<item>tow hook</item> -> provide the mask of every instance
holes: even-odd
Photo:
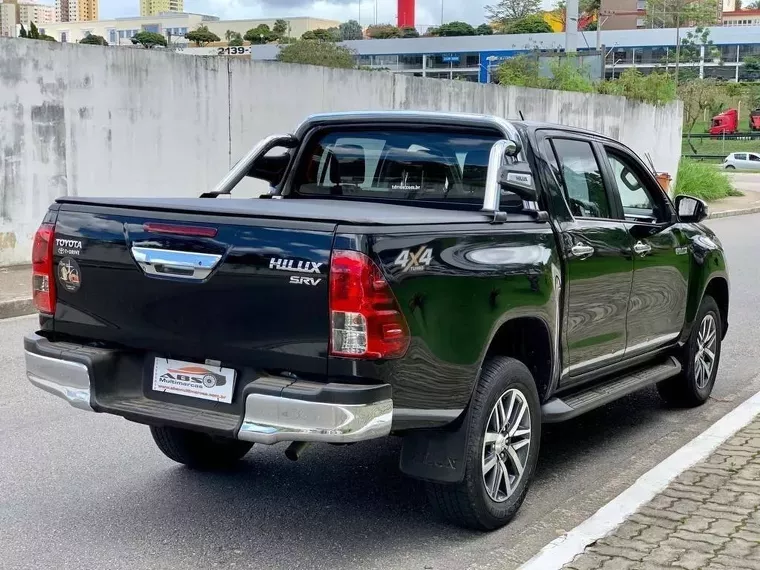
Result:
[[[299,441],[293,441],[288,447],[285,451],[285,456],[292,461],[297,461],[303,452],[310,444],[309,442]]]

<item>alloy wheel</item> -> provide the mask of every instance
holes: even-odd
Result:
[[[708,312],[701,322],[697,338],[697,350],[694,362],[694,370],[696,386],[700,389],[704,389],[710,381],[715,364],[715,355],[717,343],[717,328],[716,321],[713,315]]]
[[[518,486],[527,465],[531,442],[531,415],[527,399],[518,389],[509,389],[499,398],[493,408],[486,426],[482,455],[482,479],[489,497],[496,502],[504,502],[510,497]]]

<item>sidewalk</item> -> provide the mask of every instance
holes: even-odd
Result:
[[[12,317],[31,313],[35,312],[31,299],[31,267],[27,266],[15,266],[13,267],[0,267],[0,319]]]
[[[708,203],[709,218],[717,218],[735,215],[760,212],[760,192],[748,191],[740,189],[746,193],[742,196],[730,197]]]
[[[726,441],[708,458],[686,471],[650,502],[632,515],[612,533],[594,543],[562,570],[651,570],[677,568],[693,570],[760,570],[760,415],[748,426]]]

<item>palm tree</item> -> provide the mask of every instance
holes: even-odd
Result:
[[[225,38],[228,42],[234,37],[236,37],[237,33],[233,31],[228,29],[225,33]]]

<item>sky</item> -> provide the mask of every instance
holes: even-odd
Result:
[[[375,22],[375,6],[377,2],[378,22],[385,23],[396,23],[397,0],[315,0],[184,0],[184,11],[214,15],[224,19],[245,19],[308,16],[345,21],[349,19],[359,19],[361,9],[361,23],[365,26]],[[417,0],[417,14],[416,21],[418,26],[440,25],[442,6],[444,21],[460,20],[479,25],[485,21],[485,5],[496,3],[497,0]],[[101,19],[139,15],[139,0],[100,0],[99,10]]]

